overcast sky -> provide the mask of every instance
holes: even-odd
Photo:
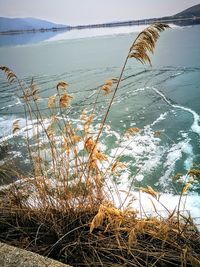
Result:
[[[72,25],[96,23],[123,20],[157,17],[168,15],[172,15],[193,5],[200,3],[200,0],[0,0],[0,16],[9,17],[35,17],[59,23]]]

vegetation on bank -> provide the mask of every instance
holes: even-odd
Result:
[[[20,80],[14,72],[5,66],[0,67],[7,77],[8,82],[16,82],[22,92],[26,121],[27,147],[32,168],[29,178],[18,173],[18,181],[1,189],[0,208],[0,240],[7,243],[48,256],[73,266],[200,266],[200,237],[199,232],[190,216],[180,209],[181,198],[187,191],[193,180],[199,177],[199,169],[189,171],[188,176],[192,177],[182,189],[176,209],[170,212],[160,200],[160,194],[149,186],[139,189],[148,194],[163,206],[163,212],[158,211],[153,201],[155,214],[146,215],[141,204],[139,212],[134,209],[134,199],[131,195],[131,188],[134,178],[126,195],[125,199],[121,199],[120,190],[114,180],[119,178],[126,166],[121,160],[119,155],[112,157],[103,152],[101,144],[102,133],[106,130],[106,122],[126,67],[127,62],[130,58],[134,58],[143,64],[147,63],[151,64],[149,53],[153,53],[160,33],[169,27],[165,24],[154,24],[140,33],[130,48],[119,77],[106,80],[97,93],[96,100],[91,111],[82,110],[76,124],[70,116],[70,104],[73,97],[70,93],[69,84],[63,80],[56,85],[56,94],[49,97],[47,104],[49,111],[49,119],[41,112],[39,104],[39,91],[33,79],[29,85]],[[96,104],[100,95],[110,95],[110,99],[101,124],[94,125],[95,110]],[[139,131],[138,127],[127,129],[126,136],[131,140]],[[13,134],[17,134],[20,129],[20,123],[17,119],[13,124]],[[119,207],[114,201],[118,197]]]

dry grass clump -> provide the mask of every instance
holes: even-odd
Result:
[[[153,217],[139,219],[136,212],[127,209],[123,211],[115,208],[110,202],[101,204],[98,210],[94,207],[87,209],[61,211],[48,209],[44,211],[26,209],[12,206],[12,209],[5,209],[5,205],[1,207],[0,211],[1,215],[0,224],[0,239],[10,244],[36,252],[43,255],[48,256],[73,266],[179,266],[199,266],[200,262],[200,244],[199,233],[196,228],[191,219],[181,216],[181,222],[179,225],[177,215],[171,214],[168,218],[160,219]]]
[[[135,58],[143,63],[151,63],[148,53],[153,51],[160,32],[169,27],[164,24],[156,24],[149,27],[140,34],[131,47],[119,77],[107,80],[99,89],[92,111],[83,110],[76,121],[70,117],[70,108],[73,97],[70,92],[70,85],[64,81],[60,81],[55,87],[55,94],[49,97],[46,105],[48,109],[48,115],[41,112],[39,104],[39,90],[33,80],[28,85],[21,81],[13,71],[4,66],[0,68],[6,75],[8,82],[17,82],[21,90],[23,99],[26,119],[26,138],[32,170],[29,177],[18,174],[18,181],[0,190],[0,240],[41,254],[75,266],[200,266],[200,238],[199,233],[190,217],[185,217],[180,210],[180,200],[176,211],[171,212],[165,208],[168,214],[165,218],[155,209],[156,216],[148,216],[143,214],[133,209],[133,201],[129,202],[129,206],[124,205],[130,196],[131,187],[124,201],[119,200],[121,206],[117,208],[113,199],[118,196],[120,200],[120,191],[114,181],[115,177],[120,177],[121,171],[127,167],[117,155],[113,158],[105,154],[101,145],[101,135],[104,129],[105,123],[124,72],[128,58]],[[95,125],[95,107],[99,94],[112,94],[110,102],[100,125]],[[159,195],[152,187],[140,188],[159,202]],[[139,133],[140,129],[135,127],[127,130],[125,135],[129,138]],[[21,129],[19,120],[14,120],[13,125],[13,135],[17,135]],[[183,189],[180,197],[187,192],[190,182]],[[191,170],[190,177],[199,174]]]

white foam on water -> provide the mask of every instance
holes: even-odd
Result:
[[[134,178],[141,181],[144,177],[143,176],[143,172],[150,172],[156,168],[159,165],[164,152],[164,150],[160,145],[160,139],[154,136],[154,133],[150,127],[151,126],[146,126],[143,132],[137,134],[133,137],[129,139],[129,138],[124,137],[120,143],[118,147],[111,150],[111,157],[126,156],[132,157],[134,161],[136,166],[140,168],[140,173]]]
[[[169,149],[166,161],[164,165],[165,166],[169,166],[174,165],[176,161],[182,157],[182,154],[183,152],[188,153],[190,154],[192,151],[191,144],[190,146],[189,141],[184,141],[180,142],[176,144],[175,144]]]
[[[196,112],[189,108],[187,108],[177,105],[173,105],[174,107],[179,108],[188,112],[192,114],[193,116],[193,123],[191,127],[191,129],[193,132],[198,134],[199,136],[200,134],[200,127],[199,123],[200,121],[200,117]]]
[[[23,118],[17,118],[13,116],[9,116],[11,117],[5,118],[6,117],[0,118],[1,132],[2,137],[0,139],[0,144],[9,140],[16,136],[27,136],[27,133],[26,133],[28,130],[28,135],[30,139],[34,134],[34,132],[33,130],[34,126],[38,125],[37,127],[37,131],[41,132],[43,129],[43,127],[47,128],[51,120],[49,119],[44,119],[43,122],[43,126],[38,123],[38,121],[36,119],[31,121]],[[17,132],[13,134],[12,131],[13,122],[17,120],[15,119],[18,119],[20,128]]]
[[[146,89],[143,87],[141,88],[135,89],[133,92],[134,94],[138,92],[144,91]]]
[[[144,179],[144,175],[140,174],[138,175],[136,175],[135,178],[138,182],[140,182]]]
[[[170,77],[176,77],[183,74],[185,72],[183,71],[179,72],[178,72],[171,75]]]
[[[23,118],[17,118],[13,115],[9,116],[6,116],[0,117],[0,130],[1,132],[0,143],[7,141],[14,137],[14,136],[19,135],[24,131],[25,123],[26,125],[26,120]],[[13,135],[12,130],[13,122],[17,120],[15,119],[19,119],[20,126],[20,130],[14,134]]]
[[[184,163],[184,168],[185,166],[186,171],[190,169],[191,168],[193,164],[194,156],[192,147],[190,143],[190,139],[188,138],[184,140],[179,142],[180,143],[175,144],[170,148],[168,149],[167,153],[166,160],[163,166],[163,171],[165,168],[165,172],[164,174],[159,180],[159,184],[162,185],[163,189],[167,187],[171,177],[175,174],[172,172],[174,172],[176,164],[185,154],[187,158]]]
[[[148,194],[140,191],[135,191],[129,192],[127,188],[123,188],[120,192],[120,200],[117,195],[114,195],[114,200],[117,207],[120,207],[122,203],[124,209],[128,206],[140,212],[141,210],[143,216],[147,215],[151,216],[152,215],[156,215],[154,206],[156,207],[156,209],[161,216],[169,216],[171,212],[178,209],[178,204],[180,199],[180,195],[176,195],[163,193],[160,194],[159,202],[155,198]],[[185,214],[186,216],[189,215],[193,218],[199,229],[200,227],[200,214],[199,195],[195,193],[196,194],[183,195],[181,198],[179,210]],[[154,204],[152,206],[152,201]]]
[[[186,170],[189,170],[193,165],[194,156],[193,149],[192,145],[188,143],[189,144],[185,144],[182,149],[183,153],[184,153],[188,156],[186,160],[184,162],[184,166]]]
[[[163,112],[165,113],[160,114],[160,116],[150,125],[153,126],[158,123],[166,119],[166,118],[168,114],[168,112]]]
[[[5,136],[9,134],[9,129],[11,129],[13,121],[16,119],[14,116],[5,117],[4,115],[4,117],[0,117],[0,122],[1,136]]]
[[[20,99],[21,98],[15,97],[16,101],[14,104],[10,104],[1,108],[0,109],[1,110],[7,109],[18,105],[22,105],[22,103]]]
[[[147,87],[147,89],[152,89],[154,91],[163,98],[166,103],[175,108],[177,108],[185,111],[190,113],[191,115],[192,113],[193,119],[193,124],[191,125],[191,129],[193,132],[198,134],[199,136],[200,134],[200,127],[199,123],[200,121],[200,117],[196,112],[189,108],[178,105],[175,105],[170,102],[166,97],[165,95],[155,88],[153,87]]]
[[[134,191],[129,189],[132,187],[132,182],[130,178],[130,172],[123,172],[120,178],[120,183],[117,187],[117,191],[113,190],[112,198],[116,206],[124,208],[128,207],[139,212],[137,216],[157,216],[157,213],[155,211],[155,207],[159,215],[165,217],[169,216],[175,209],[178,210],[178,204],[181,196],[176,194],[162,193],[157,192],[160,194],[159,201],[157,200],[149,194],[145,193],[141,191]],[[187,216],[190,214],[199,229],[200,229],[200,216],[199,193],[189,193],[191,194],[183,195],[181,198],[179,210]],[[172,152],[177,150],[175,148],[171,150],[172,154],[168,157],[168,165],[170,162],[174,162],[175,158]],[[136,177],[142,180],[144,176],[139,174],[133,178],[133,184]],[[186,144],[182,150],[189,151],[191,150]],[[108,182],[109,187],[112,188],[112,183]],[[186,183],[187,179],[184,181]],[[178,145],[181,147],[181,144]],[[182,179],[185,179],[183,176]]]
[[[128,207],[139,212],[138,216],[157,216],[157,213],[155,212],[155,208],[159,215],[166,217],[176,209],[177,212],[178,209],[186,216],[190,215],[194,220],[198,228],[200,229],[200,212],[199,197],[200,197],[198,193],[193,193],[182,195],[181,200],[180,199],[180,195],[167,193],[158,193],[160,197],[159,196],[159,201],[151,195],[141,191],[137,191],[129,190],[130,182],[129,177],[125,174],[120,177],[121,182],[118,188],[120,195],[120,199],[117,193],[113,192],[112,198],[116,206],[124,208]],[[180,207],[178,207],[179,199],[180,201]]]
[[[135,175],[134,179],[138,181],[142,181],[146,175],[150,174],[157,169],[162,165],[163,172],[161,173],[161,177],[157,183],[162,186],[163,189],[168,189],[169,183],[171,182],[171,178],[175,175],[174,171],[178,162],[184,158],[184,167],[187,172],[192,167],[194,160],[195,156],[193,152],[193,148],[191,144],[190,145],[191,140],[185,132],[180,133],[182,137],[178,139],[178,143],[162,144],[162,139],[156,137],[151,127],[157,124],[166,119],[169,112],[164,112],[151,124],[144,127],[144,131],[141,131],[131,139],[121,138],[118,148],[114,148],[111,152],[111,157],[124,156],[128,156],[132,158],[131,166],[133,167],[135,166],[140,169],[139,173]],[[197,121],[196,113],[186,108],[187,111],[193,114],[194,121],[193,124]],[[175,105],[172,105],[170,101],[162,94],[162,98],[171,106],[176,107]],[[156,92],[160,94],[159,90]],[[184,107],[181,109],[185,109]]]

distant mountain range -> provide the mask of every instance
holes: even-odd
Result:
[[[196,24],[200,24],[200,4],[196,4],[198,5],[193,6],[174,15],[165,17],[146,19],[135,20],[123,21],[119,21],[107,23],[100,24],[84,25],[80,25],[72,28],[81,28],[79,29],[87,28],[106,27],[128,26],[133,25],[137,25],[152,24],[158,22],[172,23],[180,26]]]
[[[200,4],[196,4],[198,5],[193,6],[178,13],[172,16],[163,17],[158,20],[160,20],[165,21],[166,19],[166,23],[168,20],[169,24],[171,22],[178,25],[182,26],[185,25],[200,24]]]
[[[84,28],[110,27],[132,25],[145,24],[149,24],[157,22],[163,22],[172,23],[180,25],[200,24],[200,3],[172,16],[168,16],[160,18],[145,19],[137,20],[123,21],[98,24],[84,25],[72,26],[57,24],[47,21],[39,19],[33,18],[10,18],[0,17],[0,33],[7,33],[29,31],[33,32],[36,31],[63,30],[67,30],[77,28],[81,29]]]
[[[24,31],[43,30],[53,29],[64,28],[68,27],[65,25],[57,24],[47,21],[39,19],[33,18],[10,18],[0,17],[0,32],[7,32],[14,31],[12,32],[19,31]]]
[[[198,4],[196,5],[191,7],[173,16],[178,17],[190,17],[194,16],[199,17],[200,15],[200,4]]]

